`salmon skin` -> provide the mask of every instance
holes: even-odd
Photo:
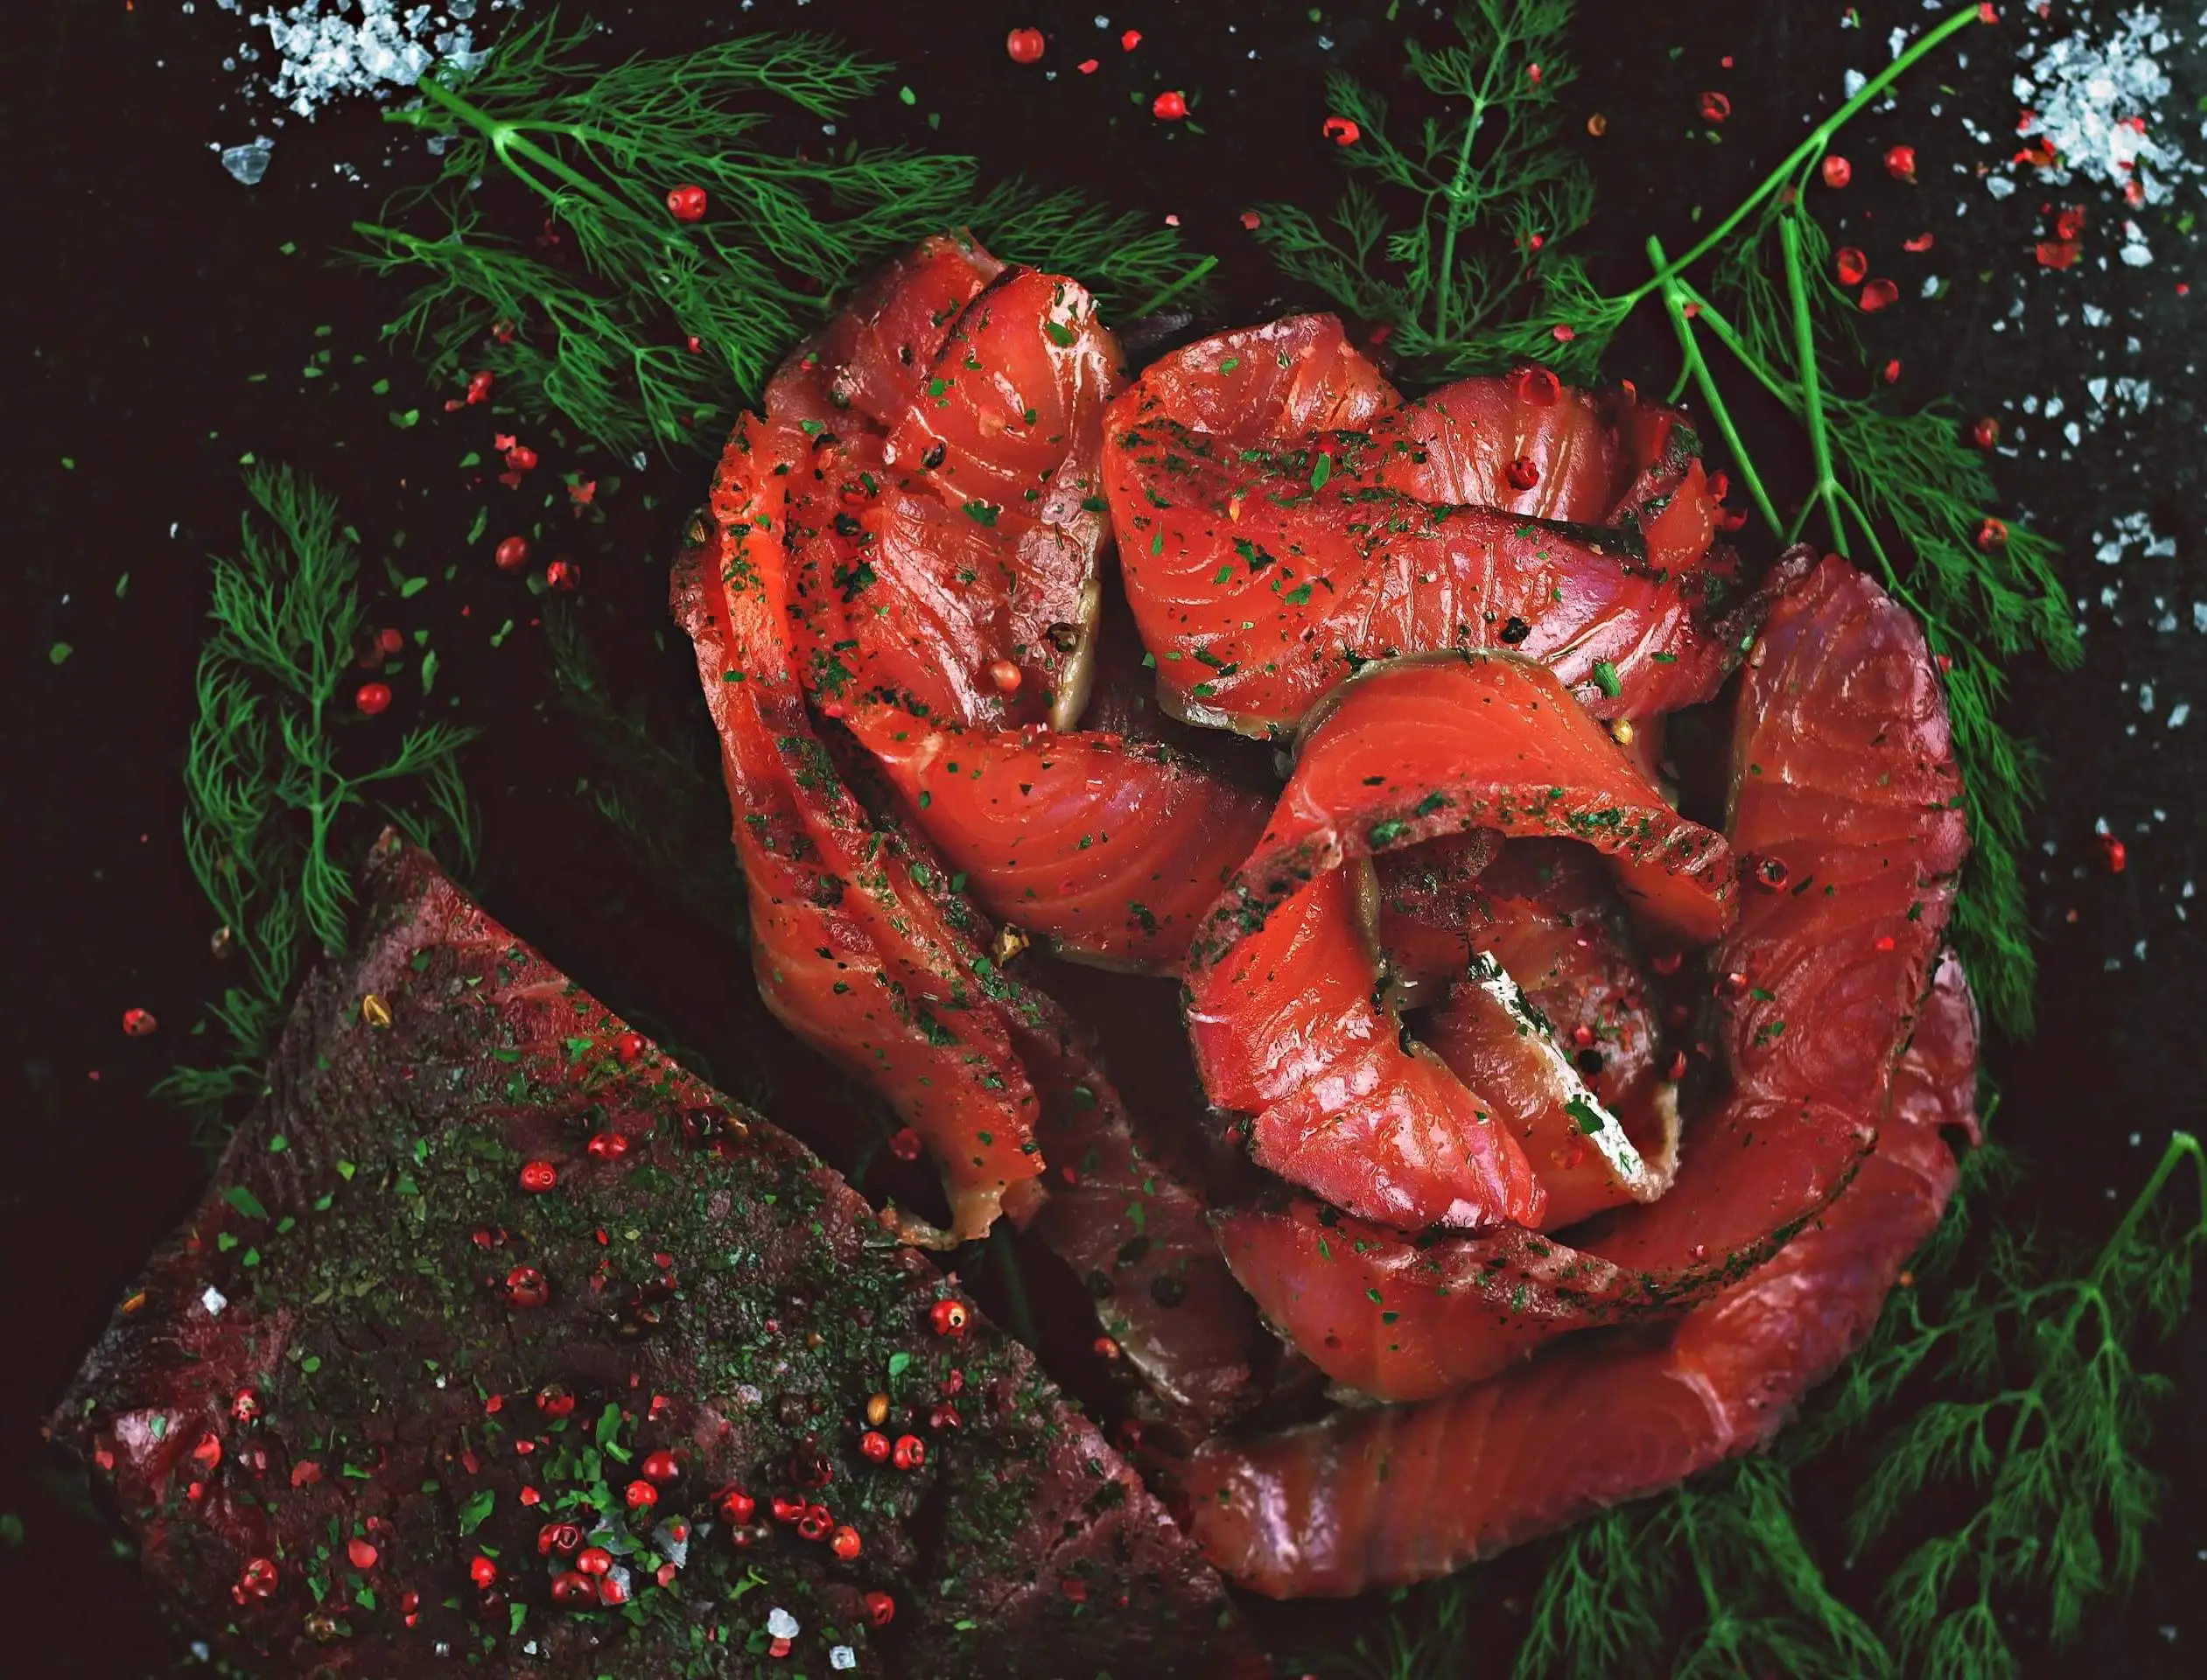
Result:
[[[1596,716],[1639,718],[1711,698],[1765,602],[1758,594],[1733,604],[1730,555],[1711,550],[1716,509],[1684,417],[1623,393],[1601,398],[1564,388],[1544,369],[1462,382],[1408,404],[1343,340],[1337,319],[1311,315],[1201,341],[1154,365],[1113,402],[1106,421],[1103,468],[1129,598],[1146,643],[1158,660],[1161,700],[1181,717],[1255,734],[1290,734],[1311,706],[1366,659],[1454,648],[1510,649],[1552,666]]]
[[[995,724],[1042,719],[1069,727],[1086,699],[1101,592],[1097,564],[1109,532],[1097,479],[1104,406],[1119,384],[1119,354],[1086,291],[1069,278],[1001,264],[967,236],[937,235],[888,266],[819,338],[799,349],[768,387],[765,411],[787,443],[775,468],[787,476],[790,636],[808,690],[832,711],[862,699],[885,700],[942,723]]]
[[[1342,1595],[1438,1576],[1620,1501],[1648,1494],[1762,1441],[1867,1332],[1902,1264],[1937,1222],[1957,1170],[1943,1130],[1972,1127],[1977,1029],[1963,974],[1951,957],[1932,967],[1966,842],[1944,704],[1919,628],[1874,583],[1842,562],[1827,558],[1780,598],[1748,664],[1736,723],[1732,836],[1743,855],[1786,865],[1762,870],[1716,959],[1727,1006],[1721,1037],[1734,1089],[1711,1121],[1689,1131],[1677,1188],[1662,1200],[1608,1216],[1584,1248],[1628,1273],[1649,1276],[1727,1251],[1755,1230],[1807,1228],[1660,1333],[1565,1342],[1521,1367],[1420,1404],[1337,1412],[1316,1424],[1266,1437],[1214,1437],[1186,1466],[1181,1494],[1205,1553],[1242,1585],[1272,1596]],[[1479,1309],[1441,1307],[1475,1326]]]
[[[905,800],[913,820],[952,868],[964,873],[976,900],[997,920],[1047,939],[1060,956],[1150,973],[1174,972],[1201,918],[1263,833],[1270,801],[1219,778],[1174,749],[1099,732],[963,731],[931,727],[908,713],[871,706],[851,713],[848,724]]]

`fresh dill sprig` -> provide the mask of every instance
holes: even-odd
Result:
[[[1350,179],[1328,226],[1293,203],[1264,203],[1258,233],[1284,271],[1322,291],[1349,313],[1390,328],[1393,349],[1449,373],[1469,371],[1496,360],[1489,333],[1542,287],[1591,290],[1577,259],[1553,248],[1583,228],[1593,211],[1593,182],[1583,164],[1559,143],[1556,100],[1577,73],[1564,50],[1572,0],[1479,0],[1454,19],[1462,43],[1433,50],[1408,42],[1409,72],[1431,96],[1451,103],[1449,121],[1429,116],[1403,139],[1391,133],[1386,100],[1343,73],[1328,78],[1328,108],[1357,130],[1342,148],[1342,162],[1373,180]]]
[[[343,949],[354,895],[347,863],[371,812],[441,853],[456,870],[471,869],[476,847],[474,812],[457,774],[457,752],[476,732],[441,721],[408,731],[381,761],[368,761],[340,737],[344,684],[366,620],[358,591],[359,556],[333,496],[287,466],[255,466],[244,476],[254,508],[244,516],[235,554],[213,560],[211,621],[194,679],[198,709],[186,754],[184,835],[188,862],[216,918],[215,948],[244,965],[244,976],[209,1008],[221,1047],[214,1062],[178,1067],[156,1088],[185,1105],[213,1137],[232,1098],[256,1094],[301,965],[312,951]],[[397,803],[403,783],[412,781],[417,803]]]
[[[2021,1671],[2009,1636],[2018,1606],[2043,1606],[2043,1634],[2056,1648],[2075,1642],[2091,1604],[2135,1582],[2161,1487],[2144,1459],[2154,1407],[2175,1391],[2170,1379],[2137,1366],[2133,1344],[2140,1333],[2164,1340],[2188,1308],[2195,1269],[2207,1249],[2207,1155],[2189,1133],[2175,1132],[2126,1214],[2087,1267],[2049,1274],[2030,1239],[1996,1232],[1984,1265],[1934,1312],[1904,1298],[1904,1325],[1873,1353],[1865,1381],[1877,1387],[1887,1366],[1930,1367],[1943,1391],[1891,1432],[1854,1507],[1849,1540],[1858,1554],[1940,1491],[1961,1488],[1975,1498],[1965,1518],[1913,1546],[1888,1579],[1880,1596],[1881,1615],[1911,1670],[1933,1680],[2000,1680]],[[2189,1188],[2195,1205],[2189,1215],[2165,1203]]]
[[[564,32],[550,14],[514,30],[472,74],[445,64],[420,83],[420,102],[385,115],[442,144],[441,169],[431,184],[396,198],[381,223],[356,225],[371,270],[422,279],[388,333],[412,343],[440,380],[485,368],[499,376],[501,394],[532,419],[559,414],[618,453],[716,448],[739,404],[756,399],[777,362],[881,262],[928,234],[967,225],[1007,256],[1079,274],[1112,311],[1140,314],[1198,286],[1215,262],[1184,251],[1176,231],[1100,211],[1077,196],[1011,183],[984,191],[973,158],[903,148],[776,139],[776,121],[795,112],[834,124],[882,87],[888,67],[820,35],[738,35],[684,53],[595,66],[584,57],[594,24]],[[550,214],[535,247],[487,231],[476,200],[486,181],[501,174],[535,192]],[[708,212],[690,225],[675,220],[665,197],[676,186],[704,189]]]

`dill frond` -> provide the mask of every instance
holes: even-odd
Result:
[[[1581,162],[1559,142],[1557,96],[1577,75],[1565,48],[1572,0],[1478,0],[1454,18],[1461,43],[1431,50],[1408,41],[1409,74],[1450,116],[1395,122],[1385,99],[1344,74],[1328,79],[1328,109],[1357,125],[1358,137],[1341,150],[1343,164],[1370,180],[1351,178],[1329,222],[1286,202],[1261,205],[1258,233],[1284,271],[1323,293],[1348,313],[1389,327],[1396,350],[1451,374],[1508,361],[1533,328],[1516,320],[1536,297],[1543,300],[1539,348],[1570,370],[1599,358],[1601,343],[1558,343],[1549,326],[1573,315],[1550,312],[1547,304],[1592,291],[1580,266],[1552,256],[1552,248],[1583,229],[1593,211],[1593,180]]]
[[[393,200],[381,222],[356,224],[365,264],[379,273],[422,276],[387,335],[414,343],[440,380],[483,368],[499,374],[501,396],[535,421],[558,415],[620,454],[714,448],[739,404],[756,399],[778,361],[881,262],[928,234],[969,224],[1017,259],[1081,274],[1111,311],[1139,312],[1196,288],[1215,261],[1187,253],[1177,233],[1015,182],[984,191],[975,158],[891,146],[778,140],[779,125],[794,113],[837,122],[879,89],[888,67],[821,35],[756,34],[733,37],[685,53],[593,66],[585,54],[593,27],[565,31],[549,15],[515,30],[471,75],[447,65],[421,83],[419,103],[386,115],[443,144],[438,176]],[[563,249],[554,254],[486,232],[475,204],[486,180],[501,175],[528,188],[544,204]],[[695,225],[675,220],[664,197],[676,185],[704,189],[709,214]]]
[[[475,816],[457,773],[457,753],[475,732],[439,721],[406,732],[389,758],[368,764],[340,746],[335,721],[365,616],[358,592],[359,559],[331,495],[287,467],[249,468],[244,482],[251,500],[234,555],[213,560],[209,631],[195,675],[196,710],[183,765],[186,858],[243,976],[208,1008],[219,1048],[213,1062],[176,1068],[155,1088],[185,1105],[212,1137],[232,1099],[256,1093],[299,970],[311,951],[342,949],[354,896],[347,865],[372,797],[382,816],[464,870],[475,856]],[[397,782],[412,781],[427,803],[418,807],[391,798]]]
[[[1775,1673],[1811,1680],[1871,1680],[1896,1671],[1893,1656],[1867,1622],[1832,1592],[1792,1513],[1790,1466],[1775,1458],[1757,1457],[1735,1461],[1655,1499],[1604,1512],[1559,1542],[1534,1600],[1531,1628],[1513,1670],[1514,1680],[1614,1680],[1622,1676],[1711,1677]]]
[[[1974,1497],[1968,1515],[1951,1529],[1919,1542],[1904,1557],[1881,1592],[1881,1614],[1912,1670],[1935,1680],[1981,1680],[2021,1670],[2009,1639],[2018,1606],[2041,1606],[2045,1636],[2056,1648],[2074,1642],[2091,1604],[2135,1581],[2161,1488],[2145,1459],[2154,1407],[2174,1390],[2168,1379],[2136,1364],[2137,1342],[2167,1338],[2188,1306],[2195,1269],[2207,1249],[2207,1158],[2190,1134],[2173,1133],[2153,1173],[2104,1247],[2081,1269],[2051,1270],[2033,1242],[2003,1233],[1992,1243],[1981,1271],[1953,1290],[1941,1312],[1919,1312],[1888,1352],[1932,1365],[1942,1392],[1890,1432],[1856,1503],[1849,1539],[1858,1553],[1943,1489],[1961,1488]]]
[[[2187,1308],[2195,1270],[2207,1250],[2207,1158],[2190,1135],[2177,1132],[2104,1248],[2085,1265],[2063,1268],[2028,1236],[1995,1227],[1957,1264],[1977,1213],[2014,1174],[1997,1148],[1972,1152],[1945,1220],[1913,1264],[1914,1284],[1895,1291],[1865,1347],[1768,1455],[1736,1461],[1652,1500],[1605,1512],[1557,1542],[1538,1592],[1515,1680],[1585,1680],[1636,1675],[1921,1676],[1926,1680],[1990,1680],[2021,1671],[2014,1628],[2035,1622],[2056,1648],[2075,1640],[2093,1602],[2128,1587],[2141,1566],[2160,1487],[2145,1461],[2154,1410],[2172,1390],[2167,1379],[2137,1364],[2138,1343],[2168,1337]],[[1854,1502],[1846,1533],[1853,1558],[1949,1492],[1961,1495],[1966,1516],[1909,1550],[1879,1592],[1875,1627],[1838,1598],[1790,1510],[1790,1477],[1843,1439],[1861,1437],[1927,1382],[1934,1392],[1880,1441]]]

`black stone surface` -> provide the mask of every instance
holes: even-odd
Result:
[[[179,842],[180,763],[208,552],[235,531],[241,455],[292,459],[337,489],[366,539],[376,622],[428,630],[443,662],[434,699],[491,728],[469,762],[487,813],[487,859],[474,883],[491,909],[632,1017],[721,1062],[721,1080],[802,1127],[788,1091],[747,1088],[741,1072],[763,1034],[741,950],[637,875],[582,796],[592,766],[552,696],[529,598],[488,566],[487,542],[537,505],[457,469],[494,428],[477,410],[448,418],[410,362],[377,344],[395,297],[326,256],[424,160],[361,101],[282,129],[267,179],[246,190],[214,158],[271,115],[224,62],[250,32],[212,0],[48,0],[11,10],[4,108],[13,309],[8,403],[14,532],[1,664],[0,835],[8,881],[0,1251],[13,1318],[0,1368],[0,1509],[24,1518],[26,1544],[0,1547],[0,1643],[11,1674],[144,1675],[181,1657],[136,1578],[53,1468],[34,1428],[145,1253],[196,1197],[205,1166],[178,1114],[146,1096],[224,978]],[[2007,3],[1841,139],[1857,170],[1832,231],[1900,282],[1903,301],[1866,326],[1873,356],[1902,360],[1902,391],[2003,418],[2002,492],[2061,542],[2089,658],[2073,675],[2019,663],[2011,718],[2046,754],[2035,912],[2043,938],[2039,1035],[1992,1054],[2006,1096],[1993,1127],[2028,1163],[2014,1211],[2084,1242],[2105,1233],[2172,1125],[2206,1120],[2189,1057],[2206,990],[2192,891],[2207,814],[2199,742],[2207,710],[2205,272],[2183,212],[2207,207],[2196,177],[2137,218],[2154,260],[2121,263],[2119,195],[2084,182],[1992,197],[1978,169],[2013,175],[2018,46],[2112,26],[2117,8]],[[1331,201],[1338,175],[1319,130],[1328,68],[1389,79],[1416,6],[1254,4],[601,4],[617,49],[682,46],[762,24],[835,29],[897,61],[914,104],[881,103],[863,130],[951,147],[1160,216],[1176,213],[1195,247],[1218,252],[1222,318],[1255,318],[1284,294],[1238,216],[1258,198]],[[1838,4],[1581,2],[1570,132],[1599,110],[1600,228],[1620,278],[1650,230],[1677,249],[1842,97],[1841,74],[1888,61],[1887,31],[1933,18],[1911,0],[1865,5],[1858,29]],[[2096,1611],[2083,1647],[2037,1671],[2189,1672],[2207,1569],[2207,1323],[2195,1318],[2167,1357],[2189,1398],[2163,1414],[2156,1459],[2175,1486],[2137,1593]],[[550,511],[588,574],[582,607],[629,688],[688,698],[687,652],[659,649],[665,558],[699,470],[662,464],[602,495],[603,526]],[[2195,5],[2174,5],[2158,134],[2203,163],[2207,52]],[[2030,248],[2063,204],[2088,206],[2082,261],[2065,273],[2040,269]],[[1670,340],[1655,319],[1622,345],[1612,372],[1667,386]],[[1505,1563],[1490,1597],[1498,1672],[1531,1576]],[[1027,23],[1053,38],[1042,67],[1019,70],[1002,53],[1004,31]],[[1155,123],[1146,99],[1166,87],[1195,98],[1201,136]],[[389,553],[441,582],[403,604],[382,586],[380,556]],[[2146,379],[2151,395],[2092,418],[2091,380]],[[1917,148],[1920,186],[1888,182],[1875,160],[1895,142]],[[1365,1610],[1333,1608],[1288,1628],[1341,1637]],[[1733,100],[1717,144],[1695,115],[1701,88]],[[127,1006],[155,1011],[159,1033],[126,1040],[116,1025]],[[2124,873],[2099,867],[2099,822],[2126,842]],[[483,504],[494,529],[473,551],[461,539]],[[1808,1487],[1813,1513],[1846,1489]],[[392,724],[421,705],[406,682]]]

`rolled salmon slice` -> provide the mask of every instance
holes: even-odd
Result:
[[[1678,817],[1545,668],[1509,656],[1445,656],[1370,669],[1336,696],[1310,728],[1265,836],[1190,947],[1186,974],[1191,1041],[1211,1102],[1244,1115],[1257,1161],[1355,1215],[1405,1230],[1541,1225],[1546,1200],[1500,1104],[1466,1085],[1430,1048],[1412,1040],[1378,997],[1377,961],[1350,924],[1362,921],[1347,864],[1363,865],[1375,854],[1464,832],[1578,836],[1601,852],[1640,914],[1670,932],[1704,941],[1725,928],[1734,895],[1722,837]],[[1646,1189],[1642,1164],[1614,1117],[1596,1112],[1565,1068],[1558,1107],[1575,1115],[1624,1184]]]
[[[1435,1578],[1565,1527],[1606,1507],[1655,1493],[1768,1439],[1810,1388],[1830,1374],[1867,1334],[1902,1268],[1937,1224],[1958,1170],[1943,1129],[1972,1130],[1977,1053],[1973,1010],[1958,965],[1949,960],[1895,1079],[1895,1105],[1875,1148],[1845,1194],[1771,1261],[1681,1320],[1665,1343],[1587,1340],[1559,1345],[1523,1368],[1434,1401],[1337,1412],[1321,1423],[1248,1441],[1216,1437],[1186,1466],[1180,1494],[1204,1555],[1241,1586],[1271,1597],[1337,1597]]]
[[[1768,601],[1767,591],[1742,598],[1730,581],[1731,558],[1711,544],[1715,508],[1683,417],[1623,394],[1601,398],[1566,390],[1541,369],[1459,385],[1406,405],[1343,340],[1331,317],[1298,317],[1202,341],[1163,359],[1116,399],[1107,416],[1103,471],[1129,598],[1168,708],[1187,719],[1262,736],[1291,734],[1312,705],[1366,660],[1450,648],[1510,649],[1550,664],[1599,716],[1639,718],[1711,698]]]
[[[1671,1483],[1759,1442],[1866,1332],[1904,1260],[1937,1223],[1956,1168],[1941,1129],[1970,1126],[1977,1050],[1973,1013],[1958,963],[1932,964],[1965,842],[1943,706],[1920,631],[1871,581],[1830,559],[1782,598],[1748,668],[1736,727],[1735,838],[1761,850],[1831,834],[1825,882],[1756,890],[1718,954],[1728,1005],[1722,1038],[1736,1089],[1715,1114],[1689,1125],[1678,1186],[1660,1201],[1606,1215],[1579,1239],[1586,1255],[1649,1283],[1686,1266],[1751,1263],[1756,1240],[1802,1233],[1663,1333],[1565,1342],[1517,1368],[1423,1404],[1349,1411],[1278,1436],[1207,1442],[1184,1479],[1190,1519],[1209,1557],[1247,1586],[1279,1596],[1343,1594],[1428,1578]],[[1478,1338],[1507,1354],[1527,1338],[1475,1290],[1472,1304],[1443,1295],[1419,1323],[1442,1341],[1410,1351],[1401,1307],[1384,1354],[1411,1381],[1449,1380],[1468,1368]],[[1472,1278],[1470,1243],[1524,1243],[1528,1233],[1500,1232],[1426,1260]],[[1378,1369],[1370,1324],[1330,1332]],[[1776,1032],[1775,1005],[1814,1010]],[[1348,1292],[1329,1286],[1324,1301],[1340,1318]],[[1374,1249],[1357,1264],[1380,1269],[1391,1255]],[[1238,1276],[1249,1272],[1230,1230]]]
[[[817,337],[795,353],[768,388],[767,417],[802,433],[803,445],[787,458],[791,635],[807,690],[830,712],[863,700],[885,701],[949,724],[1073,724],[1088,695],[1101,592],[1098,564],[1109,531],[1098,482],[1104,413],[1120,381],[1118,351],[1086,290],[1068,278],[1004,265],[966,237],[930,238],[887,269]]]

